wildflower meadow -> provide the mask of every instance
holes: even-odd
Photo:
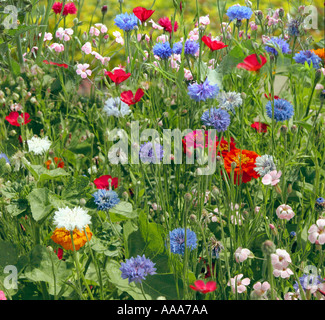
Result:
[[[324,3],[295,0],[274,4],[257,0],[223,1],[161,1],[7,0],[0,3],[0,300],[110,300],[127,302],[133,300],[184,300],[188,301],[227,300],[325,300],[325,107],[325,70]]]

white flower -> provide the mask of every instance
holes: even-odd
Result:
[[[64,228],[69,231],[74,231],[72,230],[79,229],[81,232],[89,224],[91,223],[91,216],[87,213],[88,211],[78,206],[71,209],[68,207],[63,208],[59,208],[54,214],[54,224],[55,224],[57,228]]]
[[[109,98],[105,103],[103,110],[107,115],[108,116],[123,117],[129,114],[131,111],[129,107],[126,103],[122,102],[119,97],[115,97],[117,98]]]
[[[128,159],[127,154],[120,148],[118,148],[114,147],[116,148],[111,148],[109,152],[108,153],[108,158],[111,164],[120,164],[118,163],[124,164],[128,163]]]
[[[48,137],[42,138],[36,137],[38,136],[34,136],[29,140],[27,140],[28,148],[29,148],[29,152],[33,152],[36,155],[41,155],[47,152],[49,149],[52,143],[52,142],[48,140]]]
[[[25,163],[28,165],[30,164],[28,160],[25,157],[25,151],[18,151],[10,158],[12,166],[14,166],[14,171],[19,171],[20,168],[26,168]]]
[[[232,111],[234,114],[235,112],[235,108],[237,108],[241,106],[243,101],[242,100],[241,95],[240,93],[232,92],[227,92],[221,91],[223,92],[220,92],[217,98],[217,99],[219,102],[219,107],[227,110],[228,111]]]
[[[96,165],[91,166],[93,167],[88,168],[88,172],[91,176],[92,173],[97,173],[98,170],[97,169]]]

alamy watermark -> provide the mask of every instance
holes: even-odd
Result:
[[[15,290],[18,289],[18,271],[16,266],[12,265],[6,265],[3,270],[3,274],[9,274],[5,277],[4,278],[3,285],[6,290],[11,290],[11,289]]]

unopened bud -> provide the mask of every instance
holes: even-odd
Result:
[[[220,193],[220,191],[217,187],[213,187],[211,193],[212,191],[212,195],[215,197],[218,197]]]
[[[102,14],[105,15],[106,14],[108,10],[108,6],[107,5],[103,5],[101,9]]]
[[[268,240],[264,242],[261,247],[262,252],[266,255],[271,255],[274,251],[275,253],[275,247],[274,243],[270,240]]]
[[[287,190],[287,194],[290,194],[292,191],[292,184],[289,184]]]
[[[79,201],[79,203],[81,206],[85,206],[86,204],[86,200],[83,198],[82,197]]]
[[[195,214],[191,214],[189,217],[191,221],[195,222],[197,219],[196,215]]]
[[[281,129],[281,133],[283,134],[286,134],[288,130],[287,126],[286,125],[282,125],[280,131]]]
[[[186,193],[184,196],[185,201],[190,202],[192,199],[192,195],[190,193]]]
[[[292,125],[291,128],[291,132],[294,134],[296,134],[298,130],[297,126],[296,125]]]

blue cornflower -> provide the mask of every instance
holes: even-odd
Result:
[[[322,197],[320,197],[316,199],[315,205],[315,209],[318,211],[322,212],[325,208],[325,199]]]
[[[284,99],[275,99],[274,102],[274,118],[278,123],[278,121],[282,121],[289,120],[294,114],[294,110],[292,104],[288,101]],[[270,100],[266,105],[266,112],[268,116],[272,119],[272,104]]]
[[[304,50],[306,51],[301,51],[295,54],[296,55],[292,58],[294,59],[296,63],[305,64],[306,61],[310,67],[311,61],[312,63],[314,68],[317,69],[320,67],[320,63],[322,62],[322,59],[313,52],[309,50]]]
[[[216,109],[217,108],[210,108],[209,110],[205,111],[201,117],[201,119],[205,126],[213,126],[218,132],[222,132],[227,130],[227,129],[230,124],[230,117],[229,113],[225,110],[220,108]]]
[[[296,232],[295,231],[291,231],[290,233],[290,237],[293,238],[296,236]]]
[[[324,282],[323,281],[321,277],[311,274],[305,274],[301,277],[299,277],[299,281],[304,291],[308,290],[309,289],[316,289],[320,283]],[[293,286],[293,287],[296,291],[299,289],[299,285],[297,280]]]
[[[133,30],[138,24],[139,19],[132,13],[131,14],[125,13],[124,14],[120,14],[115,17],[114,21],[116,26],[123,30],[128,32],[129,31]]]
[[[187,40],[185,43],[184,53],[188,55],[195,55],[199,49],[199,43],[193,40]]]
[[[207,79],[203,82],[205,83],[199,84],[195,83],[188,86],[188,93],[191,98],[196,101],[205,101],[206,99],[210,99],[214,98],[218,95],[219,91],[219,88],[217,84],[213,85],[210,85],[208,80]]]
[[[249,7],[237,5],[232,5],[234,6],[229,7],[226,13],[230,20],[231,21],[235,19],[240,20],[240,21],[244,19],[250,19],[253,13],[253,12]]]
[[[320,197],[316,199],[316,202],[319,204],[321,204],[325,202],[325,199],[322,197]]]
[[[0,153],[0,159],[3,158],[5,159],[6,163],[10,164],[10,162],[6,154],[4,153]]]
[[[120,271],[122,272],[121,276],[123,279],[127,279],[130,284],[131,282],[140,283],[144,280],[145,280],[147,275],[152,275],[156,274],[156,268],[154,268],[155,264],[151,260],[146,258],[144,254],[142,257],[139,254],[136,258],[132,257],[130,259],[126,259],[126,263],[122,262],[121,264]]]
[[[94,197],[94,201],[97,206],[97,209],[102,211],[106,211],[112,208],[117,205],[120,201],[116,192],[112,190],[100,189],[98,191],[91,195]]]
[[[295,19],[291,19],[289,23],[287,25],[287,29],[289,36],[299,36],[300,34],[299,27],[301,23],[297,20]]]
[[[268,52],[275,55],[275,56],[278,55],[278,50],[285,54],[290,52],[290,48],[288,43],[287,42],[287,41],[280,37],[273,37],[266,43],[265,50]]]
[[[222,91],[218,96],[217,99],[219,103],[219,108],[225,109],[225,110],[233,112],[235,115],[235,108],[237,108],[241,106],[243,101],[242,100],[241,95],[240,93],[232,92],[226,92]]]
[[[172,50],[174,54],[180,54],[182,53],[183,43],[181,42],[178,42],[174,43]]]
[[[183,255],[185,251],[185,229],[183,228],[177,228],[172,231],[169,232],[170,248],[172,253],[179,254]],[[190,250],[194,250],[197,246],[197,238],[195,232],[192,231],[188,229],[186,231],[186,245]]]
[[[154,55],[155,55],[162,59],[168,59],[172,54],[173,53],[169,43],[168,41],[163,43],[158,43],[153,47],[153,51]]]
[[[159,163],[163,158],[163,150],[162,146],[158,143],[153,143],[149,141],[150,142],[145,143],[140,146],[139,154],[140,158],[143,163],[155,163],[153,164]]]

